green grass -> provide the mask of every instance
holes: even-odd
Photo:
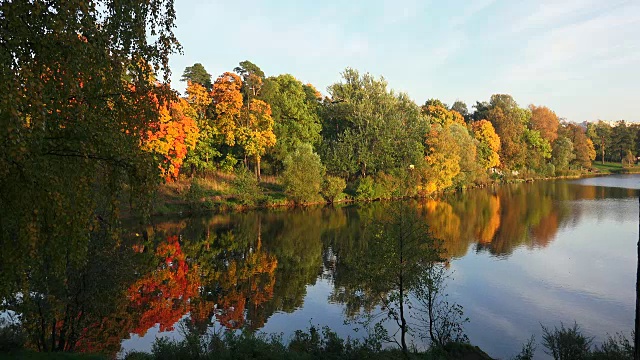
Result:
[[[613,174],[636,173],[640,173],[640,166],[634,165],[630,167],[623,167],[621,163],[617,162],[606,162],[603,164],[600,162],[595,162],[592,164],[592,168],[600,173],[605,174]]]

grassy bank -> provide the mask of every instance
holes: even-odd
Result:
[[[631,174],[640,173],[640,165],[624,166],[618,162],[605,162],[604,164],[600,162],[593,162],[593,168],[594,172],[601,174]]]
[[[191,178],[182,178],[173,182],[161,185],[155,195],[152,205],[152,215],[160,216],[165,215],[178,215],[204,213],[210,212],[221,213],[261,208],[290,207],[295,206],[295,202],[288,198],[280,178],[273,176],[263,176],[261,180],[254,185],[248,185],[238,180],[238,175],[219,172],[212,172],[203,177]],[[623,167],[621,163],[607,162],[603,163],[595,162],[590,170],[570,170],[559,172],[553,177],[525,173],[518,175],[506,175],[493,179],[479,187],[484,187],[508,183],[529,182],[538,180],[561,179],[572,179],[593,176],[615,174],[629,174],[640,173],[640,166],[636,165]],[[367,201],[381,199],[392,199],[393,197],[380,197],[372,199],[359,199],[348,185],[346,191],[334,202],[339,203],[357,201]],[[315,205],[327,203],[319,196],[315,201],[305,203],[305,205]]]

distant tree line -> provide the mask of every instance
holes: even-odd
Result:
[[[212,82],[212,77],[200,62],[186,68],[182,78],[187,84],[185,100],[192,108],[199,131],[199,139],[194,149],[187,152],[183,162],[189,166],[180,171],[188,176],[197,176],[209,170],[231,171],[241,165],[252,170],[259,179],[262,174],[281,176],[286,173],[289,184],[309,184],[302,197],[290,188],[291,198],[301,202],[317,197],[328,177],[342,179],[356,197],[367,198],[418,195],[482,184],[499,177],[548,177],[589,169],[594,158],[632,163],[640,150],[636,141],[639,127],[622,121],[612,127],[603,122],[589,123],[587,127],[561,119],[549,107],[533,105],[522,107],[508,94],[495,94],[487,101],[475,103],[470,112],[465,102],[457,101],[450,106],[437,99],[429,99],[421,106],[412,101],[407,94],[393,92],[384,79],[349,68],[343,72],[341,81],[329,86],[325,97],[310,84],[305,84],[290,74],[267,77],[258,66],[249,61],[243,61],[231,72],[225,72]]]

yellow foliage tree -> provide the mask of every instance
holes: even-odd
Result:
[[[218,132],[224,136],[225,143],[231,146],[235,145],[238,125],[240,121],[241,112],[243,104],[243,97],[241,92],[242,86],[242,80],[236,73],[226,72],[217,78],[213,85],[212,98],[215,108],[216,117],[214,122]]]
[[[478,160],[485,169],[496,167],[500,165],[500,160],[499,153],[501,146],[500,139],[491,123],[486,120],[481,120],[473,123],[473,132],[474,136],[479,142],[477,150],[478,150]]]
[[[256,164],[256,176],[260,179],[260,164],[261,158],[269,147],[273,147],[276,143],[276,137],[273,131],[274,122],[269,104],[261,100],[252,99],[248,107],[248,111],[245,115],[243,123],[238,132],[238,139],[245,151],[245,155],[254,157]]]
[[[211,95],[207,89],[203,86],[198,83],[188,81],[188,84],[186,90],[187,95],[186,100],[191,106],[194,110],[197,116],[197,120],[202,120],[206,118],[206,110],[213,100]]]
[[[455,177],[460,171],[460,158],[458,146],[448,127],[436,124],[432,125],[426,139],[426,150],[427,152],[426,161],[429,166],[427,179],[422,191],[428,194],[434,192],[443,190],[451,186]]]
[[[430,116],[433,122],[438,124],[442,126],[446,126],[454,123],[458,123],[462,125],[465,125],[464,117],[456,111],[447,109],[446,107],[437,104],[435,105],[426,105],[422,107],[422,111],[425,115]]]

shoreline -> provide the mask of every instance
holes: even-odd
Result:
[[[316,201],[301,203],[295,203],[287,198],[283,191],[262,194],[263,198],[257,204],[249,205],[234,202],[234,196],[231,192],[215,195],[203,196],[194,201],[188,201],[183,193],[168,195],[167,184],[161,185],[156,194],[156,200],[150,215],[151,220],[160,217],[206,215],[215,215],[237,213],[259,210],[280,209],[284,211],[315,206],[342,205],[382,201],[392,201],[431,198],[455,192],[493,187],[502,185],[540,181],[576,179],[614,175],[628,175],[640,173],[640,167],[635,167],[613,172],[590,171],[575,175],[563,175],[551,177],[531,177],[494,180],[488,183],[447,190],[427,195],[421,195],[397,197],[389,197],[369,199],[357,199],[352,196],[331,202],[327,201]],[[128,214],[122,217],[123,220],[132,220],[139,217]],[[192,179],[186,181],[190,184]]]

